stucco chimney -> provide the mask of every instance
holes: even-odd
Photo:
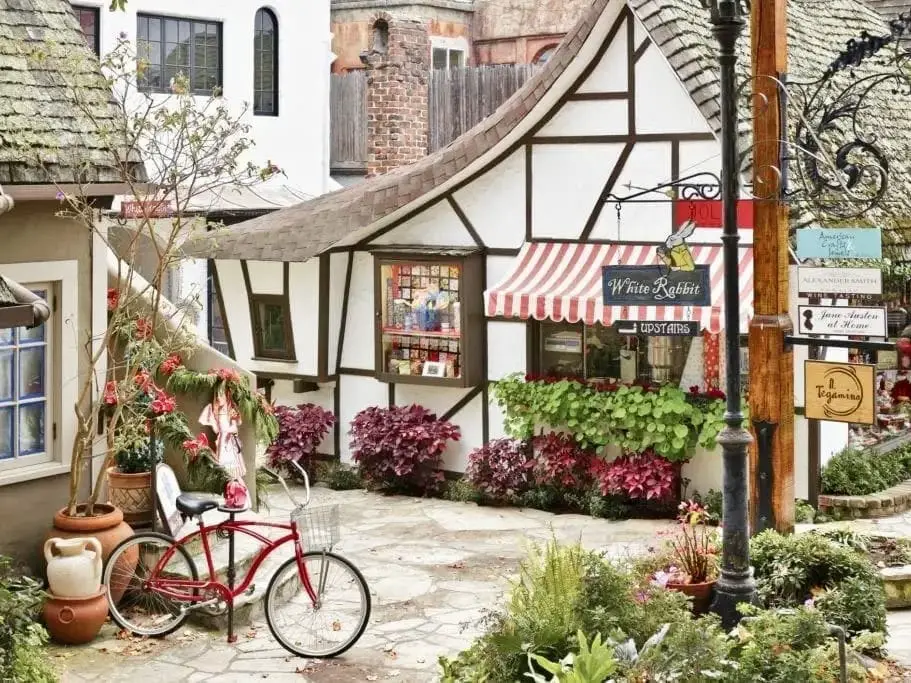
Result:
[[[430,43],[427,30],[421,22],[396,18],[384,12],[374,20],[371,48],[363,57],[367,67],[367,177],[372,177],[417,160],[427,154],[428,136],[428,93],[430,54]]]

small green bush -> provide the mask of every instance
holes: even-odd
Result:
[[[768,607],[794,607],[814,598],[818,609],[829,622],[844,627],[851,636],[865,631],[886,632],[885,595],[882,580],[877,570],[863,555],[817,534],[801,534],[784,536],[770,530],[759,534],[751,540],[751,555],[759,596]]]
[[[0,556],[0,681],[12,683],[50,683],[57,680],[46,654],[45,649],[48,638],[46,631],[37,621],[45,595],[37,581],[14,573],[9,558]]]
[[[795,502],[795,519],[797,523],[811,524],[815,522],[816,510],[806,501],[797,499]]]
[[[846,448],[833,456],[821,471],[823,493],[831,495],[848,495],[859,496],[878,492],[900,483],[911,476],[909,469],[911,458],[907,451],[903,450],[882,454],[876,454],[870,451]]]
[[[332,461],[317,464],[317,481],[324,484],[334,490],[351,490],[364,488],[363,483],[356,469],[345,465],[337,461]]]
[[[450,501],[457,502],[468,502],[481,503],[483,499],[482,495],[466,478],[459,478],[446,482],[443,492],[443,498]]]

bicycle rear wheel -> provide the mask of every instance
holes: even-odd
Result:
[[[111,618],[121,627],[137,635],[151,637],[161,637],[171,633],[180,627],[189,615],[183,608],[191,601],[174,599],[143,586],[165,553],[174,546],[174,540],[164,534],[145,532],[126,539],[112,551],[104,570],[104,583],[107,591]],[[177,546],[168,561],[156,576],[198,581],[198,571],[187,550],[182,546]],[[116,602],[112,597],[112,586],[125,587],[122,597]],[[122,556],[139,559],[129,562],[117,562]],[[195,589],[186,589],[188,597],[195,594]]]
[[[370,594],[365,579],[357,568],[346,559],[334,554],[311,551],[304,554],[302,559],[312,587],[319,599],[318,606],[314,606],[300,578],[296,558],[291,558],[282,565],[272,578],[265,597],[265,614],[270,631],[281,646],[297,656],[313,658],[330,658],[341,654],[353,646],[363,633],[369,620],[371,608]]]

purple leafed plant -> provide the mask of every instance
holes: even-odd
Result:
[[[290,464],[293,460],[299,464],[309,473],[313,472],[313,458],[320,443],[325,439],[336,420],[332,413],[316,405],[308,403],[295,406],[276,406],[274,412],[279,424],[279,435],[267,450],[268,463],[272,467],[294,475],[295,471]]]
[[[385,407],[370,407],[357,414],[351,424],[349,432],[354,461],[358,463],[361,476],[368,485],[383,490],[424,494],[438,490],[443,480],[442,455],[450,441],[458,441],[461,435],[459,427],[439,418],[435,414],[418,405]]]
[[[677,472],[674,464],[649,449],[640,453],[624,455],[596,469],[599,486],[603,495],[618,494],[625,495],[632,499],[659,500],[667,500],[673,497],[677,480]]]
[[[531,487],[534,461],[525,442],[506,438],[494,440],[470,453],[466,477],[475,488],[486,496],[494,500],[508,502]]]

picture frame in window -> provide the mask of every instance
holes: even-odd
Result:
[[[426,377],[432,377],[441,378],[445,377],[445,364],[437,361],[425,361],[423,365],[422,375]]]

